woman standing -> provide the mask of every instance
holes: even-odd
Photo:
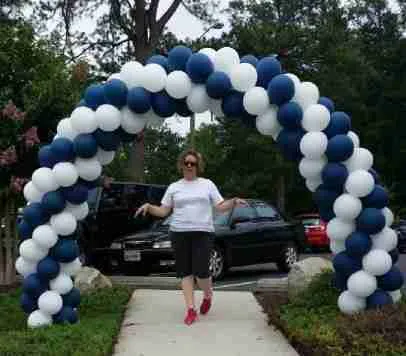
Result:
[[[147,213],[159,217],[165,217],[172,212],[172,217],[169,232],[175,255],[177,277],[182,279],[182,287],[186,308],[186,315],[184,321],[188,326],[197,319],[194,296],[194,278],[196,277],[198,285],[203,290],[204,295],[200,308],[200,314],[206,314],[211,307],[213,294],[212,289],[212,283],[209,270],[209,264],[211,245],[211,238],[214,232],[213,215],[213,207],[220,212],[224,212],[238,205],[247,205],[243,199],[235,198],[225,201],[213,181],[198,176],[204,171],[202,155],[195,150],[189,149],[180,155],[177,165],[179,172],[183,174],[183,178],[169,185],[161,201],[161,205],[157,206],[146,203],[138,209],[136,215],[142,213],[145,217]]]

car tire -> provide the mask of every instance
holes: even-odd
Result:
[[[215,244],[212,248],[210,254],[209,267],[211,276],[213,280],[219,280],[223,278],[227,270],[224,251],[221,247]]]
[[[280,271],[285,273],[289,272],[292,267],[294,263],[298,261],[298,249],[296,245],[294,244],[289,244],[285,246],[284,246],[280,254],[280,258],[277,262],[277,266]]]

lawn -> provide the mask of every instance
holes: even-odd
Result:
[[[90,356],[111,355],[115,341],[119,331],[127,303],[132,293],[133,289],[126,287],[116,287],[101,290],[87,296],[83,296],[79,308],[79,323],[72,325],[53,325],[47,328],[29,329],[26,325],[27,317],[19,306],[20,289],[5,293],[0,293],[0,356],[21,356],[29,355],[42,356],[61,355]]]
[[[397,356],[406,355],[406,302],[404,296],[398,304],[384,307],[380,310],[369,310],[354,316],[347,316],[341,313],[337,306],[337,299],[339,295],[339,291],[332,287],[332,273],[328,272],[323,274],[311,284],[309,288],[294,300],[289,303],[286,297],[277,296],[270,294],[258,294],[257,298],[269,317],[269,323],[274,325],[282,331],[296,349],[300,355],[308,356],[312,355],[323,356],[359,356],[363,355],[374,356]]]

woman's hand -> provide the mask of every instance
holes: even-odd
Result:
[[[235,197],[237,198],[233,198],[233,202],[234,206],[248,206],[248,204],[246,200],[239,198]]]
[[[140,214],[142,214],[142,216],[145,216],[148,212],[150,205],[149,203],[147,203],[143,204],[140,208],[138,208],[134,216],[135,217],[136,217]]]

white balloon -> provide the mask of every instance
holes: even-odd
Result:
[[[396,231],[391,228],[385,226],[379,233],[372,235],[371,234],[372,242],[372,249],[377,249],[384,250],[388,252],[396,248],[398,243],[398,237]]]
[[[41,168],[36,169],[32,175],[32,182],[35,186],[35,188],[43,193],[56,190],[59,187],[52,170],[49,168],[45,167],[41,167]]]
[[[102,149],[99,146],[96,157],[99,161],[101,165],[107,165],[111,163],[114,159],[115,155],[115,151],[106,151]]]
[[[44,224],[46,225],[41,225],[35,228],[32,235],[32,239],[37,243],[39,247],[45,250],[52,248],[57,242],[58,238],[57,234],[50,225]]]
[[[67,212],[71,213],[76,219],[77,220],[82,220],[88,215],[89,211],[89,207],[87,202],[85,202],[81,204],[72,204],[68,202],[66,207],[65,210]]]
[[[387,207],[386,207],[381,210],[384,216],[385,216],[386,226],[388,226],[388,227],[392,225],[394,220],[394,216],[391,210]]]
[[[121,114],[119,110],[115,106],[107,104],[103,104],[96,109],[95,116],[96,120],[99,127],[103,130],[109,132],[113,131],[119,128],[121,120]]]
[[[60,263],[61,272],[70,276],[75,276],[78,274],[82,267],[82,263],[81,263],[79,258],[77,258],[73,261],[68,263]]]
[[[386,251],[379,249],[372,249],[363,257],[362,261],[363,269],[368,273],[374,276],[380,276],[385,274],[391,269],[392,265],[392,260],[390,255]]]
[[[79,175],[75,165],[70,162],[59,162],[54,166],[52,170],[56,181],[60,186],[65,187],[69,187],[76,183],[79,177]]]
[[[59,137],[63,137],[71,140],[72,141],[77,137],[79,133],[73,129],[70,118],[64,118],[58,123],[57,128],[57,134]]]
[[[132,61],[125,63],[122,67],[120,73],[120,79],[127,85],[128,89],[139,86],[142,86],[143,72],[144,68],[142,64],[136,61]]]
[[[216,55],[217,51],[211,48],[203,48],[199,50],[199,53],[202,53],[209,57],[213,64],[214,64],[214,59]]]
[[[189,95],[192,88],[192,83],[190,78],[185,72],[181,71],[173,71],[168,75],[165,89],[170,96],[176,99],[179,99],[187,97]]]
[[[165,118],[158,115],[151,109],[147,112],[148,113],[142,114],[146,119],[147,120],[146,127],[153,128],[157,128],[161,127],[164,123],[165,122]]]
[[[30,202],[40,202],[44,194],[43,192],[42,192],[38,189],[36,187],[32,181],[30,181],[24,186],[23,193],[26,200]]]
[[[342,220],[351,222],[356,219],[361,212],[362,208],[362,204],[361,200],[349,194],[341,194],[335,201],[333,205],[333,210],[336,216]]]
[[[21,256],[20,256],[16,259],[15,266],[16,270],[19,274],[25,278],[25,277],[36,272],[37,264],[38,263],[33,261],[25,259]]]
[[[254,115],[260,115],[264,114],[269,107],[270,103],[269,101],[269,97],[267,92],[264,88],[260,87],[253,87],[247,91],[244,95],[243,99],[243,103],[244,107],[249,114]]]
[[[329,247],[330,245],[330,249],[333,254],[337,254],[345,250],[346,249],[345,244],[345,240],[330,240]]]
[[[216,53],[214,60],[215,71],[221,71],[226,73],[230,75],[232,67],[240,63],[239,55],[238,54],[233,48],[229,47],[224,47],[219,50]]]
[[[360,140],[358,136],[355,132],[351,131],[350,130],[347,134],[347,137],[348,135],[353,142],[354,146],[355,147],[359,147],[360,145]]]
[[[145,66],[142,75],[142,79],[143,87],[149,91],[155,93],[161,91],[165,88],[167,77],[165,69],[159,65],[155,63],[150,63]]]
[[[394,291],[391,292],[391,291],[388,292],[392,298],[393,302],[396,303],[400,301],[402,297],[402,293],[401,290],[398,290]]]
[[[209,110],[216,116],[214,117],[223,118],[225,115],[222,110],[222,100],[220,100],[209,98]]]
[[[89,108],[84,106],[75,108],[70,117],[70,123],[72,127],[76,132],[81,133],[92,133],[98,128],[98,124],[95,117],[95,112]]]
[[[40,310],[47,314],[52,315],[56,314],[61,310],[63,306],[63,302],[62,298],[57,292],[53,291],[47,291],[43,293],[39,296],[38,302],[38,306]]]
[[[34,263],[39,261],[46,257],[49,251],[49,250],[41,248],[33,239],[27,239],[22,242],[19,247],[19,252],[21,257],[22,257],[29,262]]]
[[[194,85],[191,90],[191,91],[186,100],[188,106],[191,111],[195,113],[202,113],[208,110],[209,108],[209,97],[207,94],[206,90],[205,85]]]
[[[373,191],[375,183],[373,176],[367,171],[363,170],[357,170],[350,173],[345,183],[345,188],[348,193],[356,197],[365,197]]]
[[[326,135],[322,132],[307,132],[302,138],[300,142],[300,149],[304,156],[309,159],[319,159],[325,154],[327,147],[328,143],[328,139]]]
[[[27,320],[27,323],[28,327],[33,328],[37,328],[51,325],[53,323],[52,316],[38,309],[38,310],[33,311],[29,316]]]
[[[302,176],[307,179],[310,179],[320,177],[322,171],[324,167],[327,163],[327,159],[324,155],[319,159],[310,159],[305,157],[301,159],[300,163],[299,164],[299,171],[301,175]]]
[[[56,278],[51,280],[50,283],[50,289],[57,292],[62,295],[65,294],[69,293],[73,287],[73,283],[71,277],[66,274],[62,273],[60,273]]]
[[[125,132],[132,134],[136,134],[142,131],[146,125],[147,121],[147,117],[142,115],[137,114],[133,112],[126,106],[127,107],[122,108],[121,113],[121,126]]]
[[[341,312],[348,315],[352,315],[357,313],[365,309],[366,307],[366,299],[357,297],[347,290],[341,293],[338,299],[338,306]]]
[[[271,105],[267,111],[261,115],[257,116],[256,121],[256,127],[259,132],[263,135],[269,135],[271,136],[277,132],[278,132],[278,134],[281,129],[281,125],[279,123],[277,119],[277,113],[278,109],[276,105]]]
[[[348,278],[347,285],[348,289],[353,295],[361,298],[365,298],[372,294],[376,290],[377,286],[377,282],[376,278],[372,275],[365,271],[361,270],[354,273]]]
[[[369,170],[373,165],[373,157],[372,153],[368,150],[364,148],[360,148],[358,147],[356,148],[355,148],[353,153],[351,157],[347,160],[343,162],[349,172],[350,172],[361,169],[362,170]]]
[[[299,87],[296,93],[295,94],[294,101],[298,103],[302,108],[304,110],[306,110],[310,105],[317,104],[318,101],[320,96],[318,87],[313,83],[311,82],[302,82]]]
[[[317,189],[322,183],[321,175],[316,177],[312,177],[311,179],[306,179],[305,183],[307,188],[312,192],[315,192]]]
[[[76,230],[77,226],[77,222],[75,218],[72,214],[72,213],[65,211],[62,212],[51,216],[50,223],[53,230],[59,235],[66,236],[71,234]]]
[[[313,131],[323,131],[329,125],[330,119],[330,113],[328,109],[324,105],[318,104],[313,104],[308,106],[304,112],[302,122],[302,126],[305,130],[310,132]]]
[[[351,233],[355,231],[355,223],[353,222],[346,221],[336,217],[334,218],[328,222],[327,227],[327,234],[330,239],[339,240],[345,240]]]
[[[75,163],[74,163],[80,177],[88,181],[92,181],[98,179],[102,172],[102,167],[99,161],[98,161],[97,157],[95,157],[88,159],[80,158],[76,158]]]
[[[231,82],[234,89],[240,92],[245,92],[254,87],[257,81],[258,75],[255,67],[248,63],[241,63],[236,65],[231,68],[230,77]]]

